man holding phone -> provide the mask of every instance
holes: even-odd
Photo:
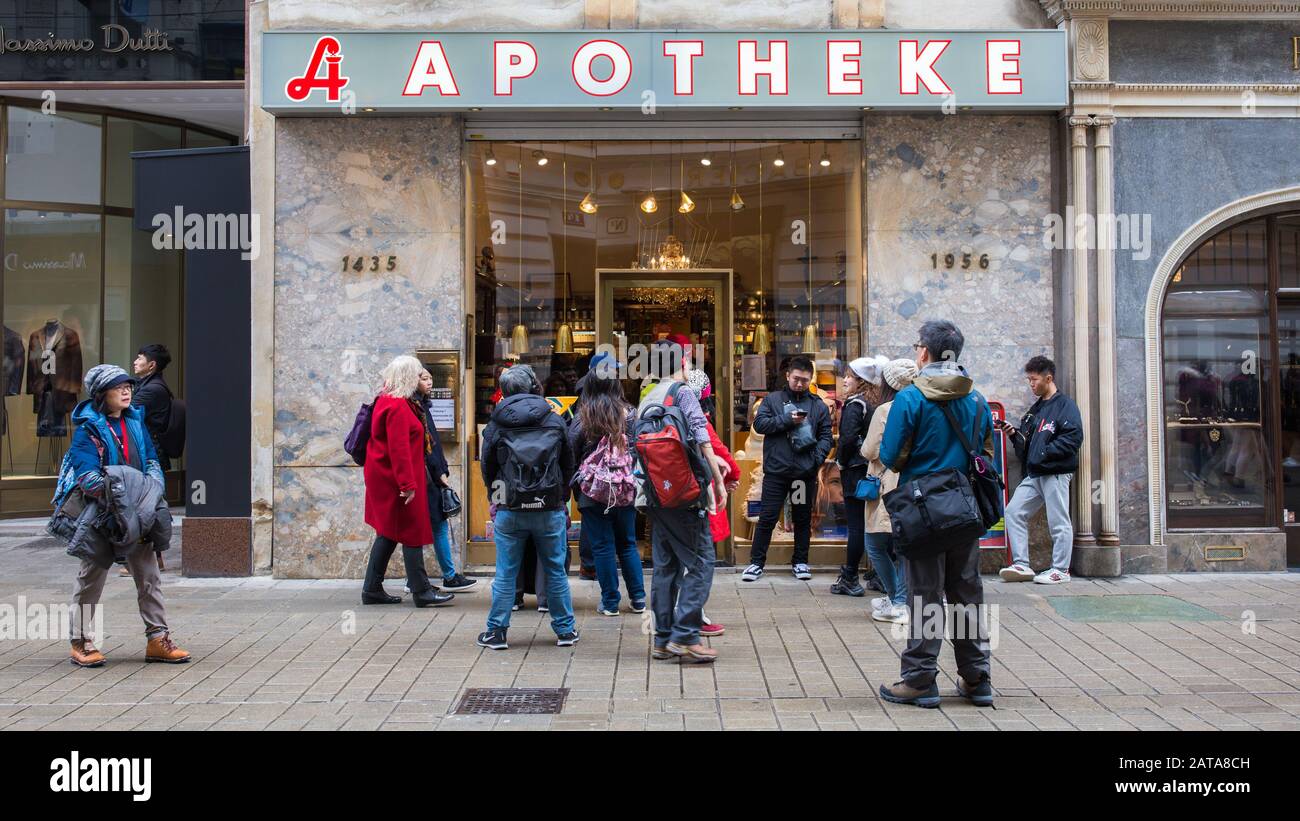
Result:
[[[1078,466],[1079,452],[1083,438],[1081,416],[1075,403],[1059,391],[1055,383],[1055,364],[1046,356],[1036,356],[1029,360],[1024,369],[1029,386],[1037,400],[1022,418],[1018,429],[1005,421],[997,423],[1014,447],[1022,465],[1024,477],[1005,510],[1006,529],[1013,562],[998,573],[1005,582],[1031,581],[1046,584],[1069,582],[1074,534],[1070,512],[1070,482]],[[1028,519],[1045,505],[1053,545],[1052,565],[1036,576],[1029,563]]]
[[[741,576],[745,582],[756,581],[762,576],[772,535],[787,496],[790,496],[795,541],[791,572],[797,579],[808,580],[812,577],[808,564],[811,536],[811,516],[817,492],[817,473],[834,445],[831,417],[826,405],[809,391],[814,373],[813,363],[807,356],[799,355],[791,358],[786,374],[787,386],[766,396],[758,408],[753,425],[754,430],[764,435],[761,510],[752,541],[750,563]]]

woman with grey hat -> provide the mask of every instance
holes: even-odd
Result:
[[[881,370],[882,382],[879,400],[860,450],[861,455],[868,461],[867,473],[880,479],[879,497],[866,503],[866,551],[880,579],[885,595],[872,600],[872,619],[879,621],[904,624],[908,622],[907,585],[903,563],[894,552],[891,521],[883,500],[884,495],[896,488],[899,480],[898,474],[885,468],[878,457],[890,410],[897,393],[912,384],[918,372],[915,362],[909,359],[896,359],[885,364]]]
[[[851,361],[844,376],[845,388],[839,426],[839,436],[836,459],[840,469],[848,534],[845,563],[840,569],[840,575],[831,587],[831,593],[856,597],[865,596],[865,590],[859,580],[858,569],[865,551],[865,500],[854,495],[859,482],[867,473],[867,461],[859,452],[872,418],[880,389],[882,368],[888,360],[884,356],[858,358]]]
[[[128,465],[145,474],[163,487],[165,481],[151,438],[145,426],[143,409],[131,405],[134,381],[121,367],[104,364],[89,369],[82,382],[89,398],[79,403],[70,414],[76,428],[63,460],[53,502],[57,509],[74,492],[100,500],[106,492],[103,470],[108,465]],[[146,627],[146,662],[185,663],[191,655],[172,642],[166,622],[159,567],[152,546],[138,544],[125,555],[125,562],[136,582],[138,609]],[[71,663],[84,667],[100,667],[107,661],[104,655],[94,647],[86,633],[86,618],[98,606],[109,567],[90,559],[82,559],[73,599]]]

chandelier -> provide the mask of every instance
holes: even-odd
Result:
[[[713,289],[705,287],[678,287],[668,288],[634,287],[628,290],[630,298],[638,304],[662,306],[674,311],[679,311],[691,305],[711,304],[713,300]]]
[[[669,234],[664,241],[660,243],[654,255],[650,257],[648,264],[643,265],[638,263],[632,267],[646,270],[682,270],[691,268],[691,258],[687,256],[682,242],[673,234]]]

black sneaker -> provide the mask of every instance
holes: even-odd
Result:
[[[518,611],[522,608],[523,604],[523,598],[522,594],[518,594],[515,598],[514,602],[512,606],[512,611]]]
[[[462,574],[458,574],[449,580],[444,580],[442,587],[445,591],[458,592],[471,588],[478,583],[477,580],[468,578]]]
[[[557,636],[557,640],[556,645],[562,647],[573,646],[579,641],[580,637],[577,631],[570,631]]]
[[[839,576],[830,589],[831,594],[861,597],[865,595],[865,591],[859,582],[857,573],[850,568],[842,567]]]
[[[506,629],[499,628],[486,630],[477,637],[477,645],[483,647],[495,650],[503,650],[508,649],[506,634]]]

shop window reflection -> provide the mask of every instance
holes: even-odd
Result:
[[[82,395],[81,383],[85,370],[100,362],[100,215],[7,209],[5,223],[4,334],[5,338],[3,448],[0,452],[0,469],[6,477],[54,476],[71,434],[70,412]]]

